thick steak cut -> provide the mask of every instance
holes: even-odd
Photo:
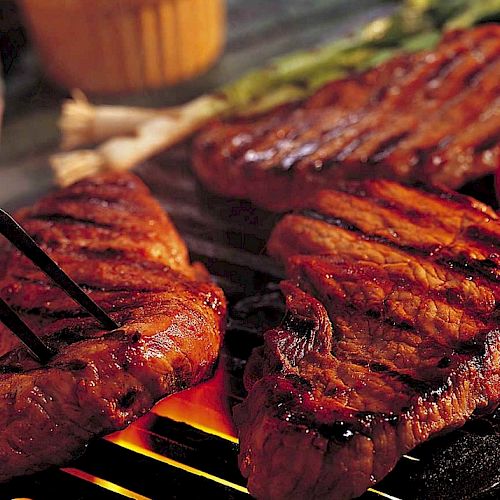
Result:
[[[193,159],[195,170],[202,181],[212,190],[223,195],[250,199],[258,205],[277,211],[284,211],[296,207],[306,194],[328,187],[335,187],[346,180],[381,177],[390,179],[440,184],[455,188],[495,170],[500,162],[500,25],[491,24],[464,31],[448,32],[435,50],[398,56],[373,69],[327,84],[314,95],[301,103],[280,107],[260,117],[211,123],[197,138]]]
[[[26,229],[66,271],[121,325],[117,331],[107,332],[17,251],[10,250],[6,257],[5,273],[0,283],[0,295],[12,305],[57,354],[45,366],[35,362],[9,331],[2,327],[0,331],[0,396],[3,402],[0,408],[0,482],[56,464],[62,464],[80,453],[90,438],[122,428],[149,409],[162,397],[197,383],[211,375],[221,344],[225,318],[225,301],[222,291],[210,283],[203,267],[190,265],[186,248],[170,221],[139,179],[129,174],[111,174],[87,179],[43,199],[32,208],[19,213],[18,218]]]
[[[235,411],[241,439],[240,463],[243,474],[249,478],[249,489],[258,499],[355,498],[387,474],[403,454],[434,435],[454,429],[476,413],[488,412],[500,402],[500,337],[498,305],[500,294],[500,222],[493,211],[475,200],[436,189],[419,190],[390,181],[365,181],[342,191],[322,191],[298,213],[286,215],[275,228],[269,242],[269,252],[285,264],[289,280],[282,285],[289,310],[281,326],[266,333],[264,346],[253,353],[246,371],[247,400]]]

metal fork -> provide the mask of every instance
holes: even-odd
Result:
[[[118,325],[99,305],[95,303],[73,279],[69,277],[8,213],[0,208],[0,233],[5,237],[65,292],[100,322],[105,329],[110,330],[118,329]],[[4,300],[0,297],[0,320],[26,345],[33,356],[42,363],[46,363],[54,353],[45,344]]]

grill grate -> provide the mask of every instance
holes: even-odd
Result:
[[[188,244],[193,259],[203,262],[228,295],[231,315],[224,349],[214,378],[206,383],[165,400],[123,432],[91,442],[86,453],[67,467],[14,481],[0,488],[0,498],[30,498],[113,499],[186,498],[248,499],[249,495],[237,466],[237,441],[229,410],[245,396],[241,380],[245,360],[253,347],[259,344],[262,323],[274,324],[283,316],[276,284],[282,272],[264,252],[267,237],[278,217],[257,209],[245,202],[228,202],[209,195],[199,188],[188,167],[187,146],[174,149],[158,161],[141,166],[139,173],[169,213]],[[401,459],[395,470],[383,481],[364,495],[363,499],[498,498],[500,477],[500,418],[494,416],[487,419],[479,419],[448,435],[425,444]]]

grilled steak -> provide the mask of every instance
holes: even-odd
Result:
[[[428,438],[462,425],[471,415],[492,410],[500,400],[500,335],[498,305],[500,294],[500,222],[493,211],[479,202],[454,193],[429,188],[425,191],[385,180],[367,181],[339,191],[320,191],[315,200],[308,201],[300,212],[285,216],[277,225],[269,241],[269,252],[285,264],[289,281],[282,285],[289,309],[283,324],[265,334],[265,345],[252,355],[245,374],[249,397],[236,411],[241,446],[240,463],[243,474],[249,478],[249,489],[257,498],[355,498],[386,475],[402,455]]]
[[[3,402],[0,408],[0,482],[56,464],[61,464],[77,455],[92,437],[122,428],[152,407],[155,402],[164,396],[197,383],[210,376],[219,351],[225,319],[225,300],[221,290],[209,282],[207,272],[199,265],[190,266],[186,248],[170,221],[139,179],[129,174],[110,174],[88,179],[47,197],[30,209],[18,214],[18,218],[26,229],[48,252],[121,326],[117,331],[107,332],[30,263],[15,250],[8,254],[6,272],[1,281],[0,295],[13,306],[56,353],[46,365],[37,364],[6,328],[0,329],[0,397]]]
[[[282,106],[259,118],[214,122],[197,137],[193,159],[194,167],[201,180],[212,190],[223,195],[250,199],[255,203],[272,210],[283,211],[295,207],[306,194],[327,187],[335,187],[346,179],[384,178],[440,184],[454,188],[493,171],[500,163],[500,25],[491,24],[464,31],[449,32],[434,51],[398,56],[366,72],[329,83],[308,99],[296,105]]]

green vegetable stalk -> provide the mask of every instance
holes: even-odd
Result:
[[[63,138],[62,145],[64,149],[72,149],[86,144],[103,142],[97,148],[57,154],[50,159],[58,184],[66,185],[84,176],[106,169],[128,169],[189,136],[213,118],[263,112],[277,105],[305,98],[326,82],[344,76],[353,71],[360,71],[377,65],[398,53],[432,49],[438,42],[444,30],[469,27],[482,21],[500,20],[500,0],[405,0],[392,15],[377,19],[365,26],[351,37],[341,39],[312,50],[295,52],[275,59],[267,66],[249,72],[237,80],[224,86],[214,93],[202,96],[182,106],[164,109],[148,109],[107,106],[92,106],[80,92],[64,105],[60,123]]]

